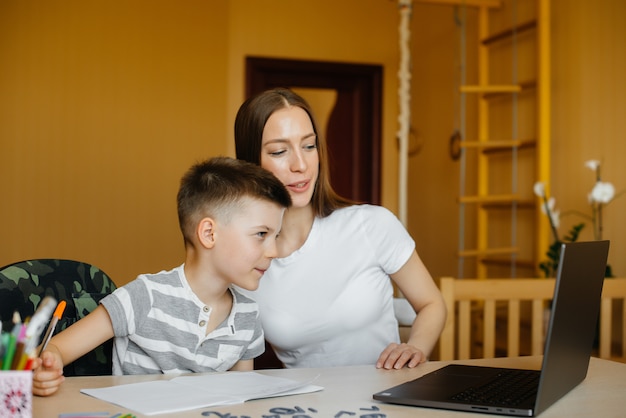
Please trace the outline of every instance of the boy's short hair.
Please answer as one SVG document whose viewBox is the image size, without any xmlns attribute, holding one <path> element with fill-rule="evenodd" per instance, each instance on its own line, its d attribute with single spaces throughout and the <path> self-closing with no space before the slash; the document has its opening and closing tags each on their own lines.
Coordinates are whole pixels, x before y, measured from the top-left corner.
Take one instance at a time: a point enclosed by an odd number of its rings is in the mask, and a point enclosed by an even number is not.
<svg viewBox="0 0 626 418">
<path fill-rule="evenodd" d="M 191 243 L 193 235 L 199 221 L 207 216 L 226 222 L 233 211 L 236 210 L 242 198 L 246 197 L 264 200 L 275 203 L 280 207 L 287 208 L 291 205 L 291 199 L 289 193 L 282 183 L 270 172 L 255 164 L 228 157 L 216 157 L 193 165 L 181 179 L 180 186 L 177 197 L 177 202 L 179 223 L 185 242 Z"/>
</svg>

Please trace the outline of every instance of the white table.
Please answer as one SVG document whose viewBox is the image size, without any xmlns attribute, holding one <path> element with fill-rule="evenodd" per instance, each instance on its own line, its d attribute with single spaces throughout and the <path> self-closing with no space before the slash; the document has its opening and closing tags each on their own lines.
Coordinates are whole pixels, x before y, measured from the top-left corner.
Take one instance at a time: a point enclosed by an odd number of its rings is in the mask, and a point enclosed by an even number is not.
<svg viewBox="0 0 626 418">
<path fill-rule="evenodd" d="M 337 417 L 342 418 L 358 417 L 377 418 L 427 417 L 494 416 L 386 404 L 372 400 L 372 394 L 439 368 L 451 362 L 428 362 L 416 368 L 393 371 L 378 370 L 373 366 L 362 366 L 310 369 L 259 370 L 259 373 L 284 377 L 296 380 L 309 380 L 319 375 L 315 384 L 325 387 L 322 392 L 250 401 L 240 405 L 198 409 L 176 414 L 162 414 L 155 417 L 198 417 L 207 416 L 217 418 L 292 418 L 296 417 L 325 418 Z M 599 417 L 626 417 L 626 364 L 592 358 L 587 377 L 581 384 L 543 413 L 540 417 Z M 33 397 L 33 418 L 57 417 L 62 413 L 107 411 L 112 415 L 116 413 L 130 413 L 138 417 L 144 416 L 80 393 L 81 388 L 102 387 L 165 378 L 162 374 L 145 376 L 108 376 L 67 378 L 60 391 L 51 397 Z M 455 363 L 477 364 L 534 369 L 540 369 L 541 356 L 457 361 Z"/>
</svg>

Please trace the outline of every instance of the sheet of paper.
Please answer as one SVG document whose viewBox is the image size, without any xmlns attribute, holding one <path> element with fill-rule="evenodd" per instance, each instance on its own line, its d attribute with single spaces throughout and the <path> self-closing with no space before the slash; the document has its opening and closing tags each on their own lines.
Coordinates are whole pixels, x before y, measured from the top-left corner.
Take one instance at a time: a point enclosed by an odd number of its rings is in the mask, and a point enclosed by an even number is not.
<svg viewBox="0 0 626 418">
<path fill-rule="evenodd" d="M 254 372 L 230 372 L 191 376 L 183 376 L 174 378 L 170 380 L 161 380 L 108 387 L 104 388 L 82 389 L 80 392 L 146 415 L 152 415 L 175 412 L 212 406 L 229 405 L 244 402 L 248 400 L 320 391 L 322 387 L 310 384 L 313 382 L 301 382 L 288 379 L 265 375 Z"/>
</svg>

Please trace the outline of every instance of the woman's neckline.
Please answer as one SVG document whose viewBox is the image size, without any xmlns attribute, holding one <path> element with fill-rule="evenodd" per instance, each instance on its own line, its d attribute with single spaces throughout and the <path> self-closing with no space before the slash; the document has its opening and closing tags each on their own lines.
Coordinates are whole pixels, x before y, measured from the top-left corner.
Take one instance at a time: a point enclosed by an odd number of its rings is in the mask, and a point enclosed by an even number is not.
<svg viewBox="0 0 626 418">
<path fill-rule="evenodd" d="M 307 241 L 311 233 L 316 217 L 310 205 L 305 208 L 301 208 L 295 209 L 291 208 L 285 211 L 282 228 L 278 240 L 278 258 L 285 258 L 302 248 Z"/>
</svg>

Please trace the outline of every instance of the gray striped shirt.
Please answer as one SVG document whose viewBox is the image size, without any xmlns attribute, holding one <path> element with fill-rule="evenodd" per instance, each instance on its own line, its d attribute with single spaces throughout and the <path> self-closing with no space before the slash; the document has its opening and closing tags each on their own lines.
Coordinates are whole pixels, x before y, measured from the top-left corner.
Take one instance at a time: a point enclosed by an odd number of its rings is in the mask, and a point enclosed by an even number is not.
<svg viewBox="0 0 626 418">
<path fill-rule="evenodd" d="M 200 301 L 190 288 L 181 265 L 173 270 L 141 275 L 137 279 L 118 289 L 100 301 L 109 313 L 114 328 L 113 375 L 224 371 L 229 370 L 239 360 L 253 359 L 264 352 L 264 337 L 259 319 L 258 304 L 232 287 L 233 304 L 229 317 L 207 336 L 206 325 L 212 310 Z"/>
</svg>

